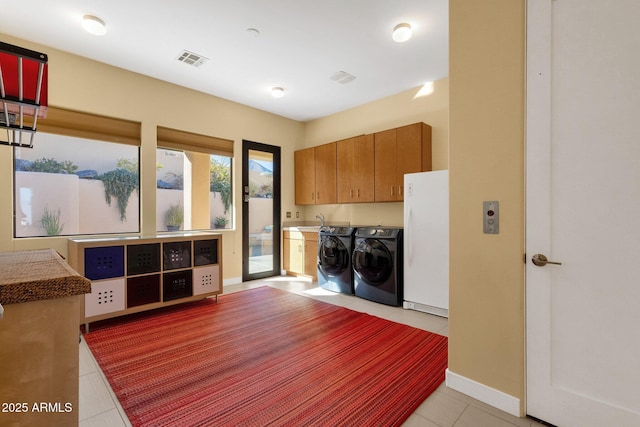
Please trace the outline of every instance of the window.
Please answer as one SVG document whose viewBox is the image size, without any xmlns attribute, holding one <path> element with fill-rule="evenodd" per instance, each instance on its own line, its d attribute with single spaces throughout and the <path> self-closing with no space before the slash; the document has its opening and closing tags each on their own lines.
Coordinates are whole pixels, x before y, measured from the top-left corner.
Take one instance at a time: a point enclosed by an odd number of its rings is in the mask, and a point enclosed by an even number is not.
<svg viewBox="0 0 640 427">
<path fill-rule="evenodd" d="M 193 230 L 231 227 L 231 157 L 203 153 L 157 148 L 157 231 Z"/>
<path fill-rule="evenodd" d="M 156 219 L 157 231 L 196 230 L 219 228 L 232 228 L 232 173 L 233 141 L 165 128 L 158 127 Z"/>
<path fill-rule="evenodd" d="M 139 215 L 139 150 L 137 146 L 69 136 L 38 132 L 33 148 L 14 148 L 14 234 L 15 238 L 67 235 L 138 232 L 140 228 Z"/>
<path fill-rule="evenodd" d="M 140 232 L 139 197 L 139 167 L 140 123 L 48 106 L 47 117 L 39 120 L 33 148 L 14 148 L 14 237 L 25 237 L 136 232 Z"/>
</svg>

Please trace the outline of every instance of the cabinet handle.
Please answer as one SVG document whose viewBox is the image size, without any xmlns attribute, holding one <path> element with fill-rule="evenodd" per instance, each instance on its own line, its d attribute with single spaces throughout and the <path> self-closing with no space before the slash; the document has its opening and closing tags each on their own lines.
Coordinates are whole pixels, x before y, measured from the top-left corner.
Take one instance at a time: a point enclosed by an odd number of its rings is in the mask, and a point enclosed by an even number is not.
<svg viewBox="0 0 640 427">
<path fill-rule="evenodd" d="M 394 196 L 394 186 L 391 186 L 391 196 Z"/>
<path fill-rule="evenodd" d="M 402 185 L 399 185 L 398 195 L 401 196 L 402 196 Z"/>
<path fill-rule="evenodd" d="M 313 191 L 312 194 L 311 199 L 314 200 L 315 200 L 315 194 Z"/>
<path fill-rule="evenodd" d="M 360 192 L 358 188 L 357 190 L 357 196 L 358 200 L 360 196 Z"/>
<path fill-rule="evenodd" d="M 317 194 L 316 200 L 320 200 L 320 193 L 319 192 L 315 193 Z"/>
<path fill-rule="evenodd" d="M 353 198 L 353 189 L 351 189 L 350 192 L 350 198 Z"/>
</svg>

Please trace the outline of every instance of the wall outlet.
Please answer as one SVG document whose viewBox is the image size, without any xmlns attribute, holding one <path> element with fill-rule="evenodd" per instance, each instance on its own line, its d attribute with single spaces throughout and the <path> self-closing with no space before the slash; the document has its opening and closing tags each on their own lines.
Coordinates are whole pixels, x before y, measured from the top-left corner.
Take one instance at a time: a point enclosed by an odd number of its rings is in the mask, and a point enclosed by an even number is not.
<svg viewBox="0 0 640 427">
<path fill-rule="evenodd" d="M 286 214 L 286 218 L 291 218 L 292 216 L 290 211 L 287 211 Z"/>
<path fill-rule="evenodd" d="M 296 212 L 296 218 L 299 218 L 300 216 L 300 212 Z"/>
</svg>

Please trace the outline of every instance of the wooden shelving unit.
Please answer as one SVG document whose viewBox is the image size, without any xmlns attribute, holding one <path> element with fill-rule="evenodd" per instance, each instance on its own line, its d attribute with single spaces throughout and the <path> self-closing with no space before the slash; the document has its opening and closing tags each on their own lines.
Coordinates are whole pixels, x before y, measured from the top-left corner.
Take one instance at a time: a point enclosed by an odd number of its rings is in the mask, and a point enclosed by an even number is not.
<svg viewBox="0 0 640 427">
<path fill-rule="evenodd" d="M 90 322 L 201 299 L 222 294 L 222 235 L 218 233 L 187 233 L 179 235 L 160 235 L 152 237 L 136 237 L 73 239 L 68 240 L 68 261 L 70 266 L 91 281 L 92 292 L 81 299 L 80 322 L 88 330 Z"/>
</svg>

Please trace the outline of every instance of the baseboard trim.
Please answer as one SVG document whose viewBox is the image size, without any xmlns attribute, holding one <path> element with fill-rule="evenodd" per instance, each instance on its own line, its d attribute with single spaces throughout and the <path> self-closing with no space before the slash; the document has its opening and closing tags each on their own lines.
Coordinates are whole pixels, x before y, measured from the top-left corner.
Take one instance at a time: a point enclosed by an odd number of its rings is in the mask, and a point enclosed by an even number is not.
<svg viewBox="0 0 640 427">
<path fill-rule="evenodd" d="M 408 301 L 405 300 L 403 303 L 403 308 L 406 309 L 414 310 L 443 317 L 448 318 L 448 309 L 433 306 L 416 302 Z"/>
<path fill-rule="evenodd" d="M 520 418 L 520 399 L 455 373 L 447 369 L 446 372 L 446 386 L 476 399 L 512 415 Z"/>
<path fill-rule="evenodd" d="M 227 286 L 237 284 L 242 283 L 242 277 L 232 277 L 234 278 L 223 279 L 223 286 Z"/>
</svg>

